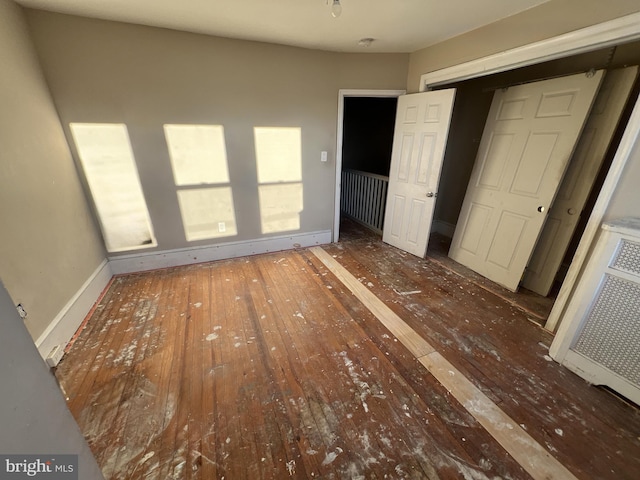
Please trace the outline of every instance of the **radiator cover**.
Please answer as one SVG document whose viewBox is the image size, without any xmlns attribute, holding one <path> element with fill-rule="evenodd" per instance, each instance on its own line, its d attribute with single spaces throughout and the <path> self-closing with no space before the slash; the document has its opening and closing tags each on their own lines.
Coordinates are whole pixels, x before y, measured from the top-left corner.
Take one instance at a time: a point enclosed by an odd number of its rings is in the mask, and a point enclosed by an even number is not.
<svg viewBox="0 0 640 480">
<path fill-rule="evenodd" d="M 551 348 L 552 357 L 592 383 L 606 385 L 640 404 L 640 219 L 624 219 L 603 225 L 603 231 L 573 296 L 568 305 L 566 315 Z"/>
<path fill-rule="evenodd" d="M 596 362 L 606 367 L 635 384 L 640 385 L 640 317 L 640 285 L 609 275 L 605 275 L 605 279 L 596 301 L 588 315 L 584 327 L 577 340 L 573 349 Z"/>
</svg>

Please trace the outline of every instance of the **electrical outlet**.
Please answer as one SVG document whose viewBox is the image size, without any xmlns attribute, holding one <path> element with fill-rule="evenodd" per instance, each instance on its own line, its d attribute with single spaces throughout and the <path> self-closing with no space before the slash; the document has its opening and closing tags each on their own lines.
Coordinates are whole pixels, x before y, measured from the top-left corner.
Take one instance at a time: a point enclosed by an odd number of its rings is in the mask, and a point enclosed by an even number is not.
<svg viewBox="0 0 640 480">
<path fill-rule="evenodd" d="M 19 304 L 16 306 L 19 316 L 23 319 L 27 317 L 27 313 L 22 304 Z"/>
<path fill-rule="evenodd" d="M 221 232 L 225 232 L 226 230 L 226 226 L 225 222 L 219 222 L 218 225 L 218 231 Z"/>
</svg>

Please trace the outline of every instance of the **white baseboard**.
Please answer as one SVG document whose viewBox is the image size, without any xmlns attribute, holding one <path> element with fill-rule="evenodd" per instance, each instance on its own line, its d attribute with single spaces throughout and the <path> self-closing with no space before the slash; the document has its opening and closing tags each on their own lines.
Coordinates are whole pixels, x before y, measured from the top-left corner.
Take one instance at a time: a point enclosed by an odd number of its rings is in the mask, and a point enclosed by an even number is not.
<svg viewBox="0 0 640 480">
<path fill-rule="evenodd" d="M 110 257 L 109 264 L 114 275 L 130 273 L 204 262 L 278 251 L 302 247 L 306 247 L 331 243 L 331 230 L 258 239 L 246 241 L 232 242 L 206 246 L 144 253 Z"/>
<path fill-rule="evenodd" d="M 455 224 L 450 223 L 438 220 L 434 220 L 432 224 L 432 231 L 440 234 L 445 236 L 452 239 L 455 231 Z"/>
<path fill-rule="evenodd" d="M 47 328 L 38 338 L 35 343 L 43 359 L 47 357 L 54 347 L 58 346 L 65 347 L 78 329 L 106 286 L 110 281 L 113 275 L 108 260 L 105 259 L 52 321 Z"/>
</svg>

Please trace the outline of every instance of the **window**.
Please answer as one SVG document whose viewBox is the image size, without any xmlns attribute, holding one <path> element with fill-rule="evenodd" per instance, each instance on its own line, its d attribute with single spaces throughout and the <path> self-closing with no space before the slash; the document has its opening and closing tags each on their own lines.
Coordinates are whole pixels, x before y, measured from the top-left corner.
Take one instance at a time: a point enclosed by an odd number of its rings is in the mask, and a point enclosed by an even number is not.
<svg viewBox="0 0 640 480">
<path fill-rule="evenodd" d="M 98 216 L 106 247 L 109 252 L 116 252 L 157 246 L 131 146 L 126 125 L 122 124 L 99 124 L 71 123 L 70 127 L 80 160 Z"/>
<path fill-rule="evenodd" d="M 297 127 L 254 127 L 254 133 L 259 190 L 259 195 L 262 233 L 272 233 L 296 230 L 300 230 L 300 213 L 303 209 L 303 196 L 301 156 L 301 129 Z"/>
<path fill-rule="evenodd" d="M 191 241 L 237 235 L 237 231 L 233 198 L 229 177 L 223 125 L 182 125 L 166 124 L 164 129 L 172 167 L 175 184 L 179 187 L 177 194 L 186 240 Z"/>
</svg>

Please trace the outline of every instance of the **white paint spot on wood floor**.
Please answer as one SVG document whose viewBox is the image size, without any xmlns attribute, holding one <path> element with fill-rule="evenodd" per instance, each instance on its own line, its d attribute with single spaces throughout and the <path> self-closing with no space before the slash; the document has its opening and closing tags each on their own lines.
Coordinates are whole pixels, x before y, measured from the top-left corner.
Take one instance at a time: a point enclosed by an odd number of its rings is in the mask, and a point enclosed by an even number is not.
<svg viewBox="0 0 640 480">
<path fill-rule="evenodd" d="M 328 453 L 322 463 L 323 467 L 324 466 L 331 464 L 337 458 L 339 454 L 343 452 L 342 448 L 338 447 L 337 447 L 335 451 L 331 452 Z"/>
<path fill-rule="evenodd" d="M 392 290 L 397 294 L 403 296 L 407 296 L 422 293 L 422 291 L 421 290 L 417 290 L 404 292 L 400 292 L 395 289 Z"/>
<path fill-rule="evenodd" d="M 194 449 L 193 454 L 197 458 L 198 455 L 200 457 L 209 463 L 215 466 L 216 464 L 217 466 L 216 462 L 207 457 L 200 452 Z"/>
<path fill-rule="evenodd" d="M 343 360 L 348 370 L 350 376 L 354 384 L 358 387 L 359 395 L 358 395 L 364 410 L 366 414 L 370 411 L 367 403 L 365 399 L 372 394 L 369 384 L 363 380 L 362 381 L 361 375 L 357 372 L 353 363 L 348 357 L 346 352 L 343 351 L 338 354 L 343 358 Z"/>
<path fill-rule="evenodd" d="M 151 451 L 144 455 L 140 461 L 139 460 L 139 465 L 143 464 L 147 461 L 154 456 L 155 452 L 153 451 Z"/>
<path fill-rule="evenodd" d="M 126 347 L 122 349 L 118 355 L 114 360 L 114 366 L 122 364 L 128 367 L 131 366 L 136 354 L 137 348 L 137 339 L 133 339 Z"/>
</svg>

